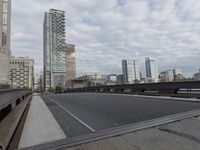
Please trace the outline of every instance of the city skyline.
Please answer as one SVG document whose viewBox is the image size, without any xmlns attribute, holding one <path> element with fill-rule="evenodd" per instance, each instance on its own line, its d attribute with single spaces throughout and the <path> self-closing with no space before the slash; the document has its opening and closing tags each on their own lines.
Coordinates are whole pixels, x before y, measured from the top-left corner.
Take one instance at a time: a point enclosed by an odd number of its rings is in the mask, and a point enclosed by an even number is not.
<svg viewBox="0 0 200 150">
<path fill-rule="evenodd" d="M 182 69 L 184 74 L 192 76 L 199 68 L 198 61 L 200 36 L 199 31 L 198 12 L 200 6 L 200 2 L 194 0 L 188 1 L 182 1 L 178 3 L 174 0 L 169 2 L 157 1 L 120 1 L 111 0 L 106 6 L 103 5 L 104 1 L 90 1 L 86 0 L 78 2 L 61 0 L 59 4 L 55 1 L 45 1 L 41 2 L 36 0 L 32 0 L 31 6 L 26 0 L 19 0 L 12 3 L 13 8 L 12 13 L 12 54 L 17 56 L 19 55 L 28 56 L 31 52 L 36 64 L 36 73 L 39 73 L 42 68 L 42 37 L 42 29 L 43 13 L 51 8 L 61 9 L 67 12 L 67 42 L 76 44 L 77 58 L 77 72 L 79 76 L 88 72 L 101 72 L 104 74 L 117 73 L 121 73 L 121 59 L 133 59 L 142 60 L 142 64 L 141 66 L 143 74 L 145 73 L 145 69 L 143 59 L 148 56 L 156 58 L 160 72 L 166 68 L 173 68 L 177 67 Z M 119 22 L 127 22 L 124 25 Z M 170 59 L 172 55 L 174 59 Z M 185 12 L 187 9 L 187 15 Z"/>
</svg>

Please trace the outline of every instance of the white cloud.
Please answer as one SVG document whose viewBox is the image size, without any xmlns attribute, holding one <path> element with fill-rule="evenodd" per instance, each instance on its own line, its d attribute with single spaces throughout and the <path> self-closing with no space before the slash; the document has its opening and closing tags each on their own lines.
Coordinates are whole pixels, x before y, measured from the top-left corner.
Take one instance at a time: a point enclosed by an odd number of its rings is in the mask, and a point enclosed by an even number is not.
<svg viewBox="0 0 200 150">
<path fill-rule="evenodd" d="M 42 43 L 43 23 L 44 12 L 52 8 L 66 10 L 66 32 L 67 42 L 76 44 L 77 60 L 77 70 L 79 75 L 88 72 L 117 73 L 121 73 L 121 60 L 125 58 L 129 58 L 140 60 L 144 65 L 144 57 L 149 56 L 157 58 L 160 71 L 174 67 L 181 67 L 186 74 L 189 75 L 196 71 L 199 67 L 200 41 L 200 0 L 169 0 L 165 1 L 161 0 L 102 0 L 81 0 L 77 1 L 73 0 L 59 0 L 59 2 L 55 0 L 19 0 L 13 1 L 12 24 L 12 51 L 13 55 L 28 55 L 35 59 L 36 69 L 36 73 L 42 69 L 43 47 Z"/>
</svg>

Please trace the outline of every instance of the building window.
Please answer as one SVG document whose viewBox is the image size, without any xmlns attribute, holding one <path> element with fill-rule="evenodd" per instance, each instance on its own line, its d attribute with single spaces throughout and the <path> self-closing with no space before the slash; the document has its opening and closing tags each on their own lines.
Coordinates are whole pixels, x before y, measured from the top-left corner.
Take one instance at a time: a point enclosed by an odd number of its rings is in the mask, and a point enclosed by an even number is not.
<svg viewBox="0 0 200 150">
<path fill-rule="evenodd" d="M 6 13 L 8 12 L 8 4 L 9 3 L 5 2 L 3 4 L 3 12 Z"/>
<path fill-rule="evenodd" d="M 6 35 L 3 34 L 2 37 L 2 46 L 6 46 Z"/>
<path fill-rule="evenodd" d="M 7 32 L 7 27 L 8 26 L 4 25 L 3 24 L 2 29 L 3 34 L 6 34 Z"/>
<path fill-rule="evenodd" d="M 7 23 L 7 14 L 5 12 L 3 15 L 3 24 L 6 25 Z"/>
</svg>

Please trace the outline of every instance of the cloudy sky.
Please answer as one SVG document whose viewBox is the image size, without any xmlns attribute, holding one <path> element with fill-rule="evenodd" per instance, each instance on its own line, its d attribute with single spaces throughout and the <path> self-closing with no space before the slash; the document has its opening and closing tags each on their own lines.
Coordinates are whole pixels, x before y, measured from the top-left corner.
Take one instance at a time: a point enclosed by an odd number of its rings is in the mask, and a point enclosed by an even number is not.
<svg viewBox="0 0 200 150">
<path fill-rule="evenodd" d="M 72 43 L 76 45 L 77 64 L 77 72 L 79 76 L 88 72 L 100 72 L 104 74 L 115 73 L 121 73 L 121 59 L 135 59 L 140 61 L 142 73 L 145 73 L 144 62 L 145 57 L 150 56 L 156 58 L 159 66 L 159 71 L 161 71 L 176 67 L 180 67 L 185 75 L 191 75 L 200 68 L 200 0 L 12 0 L 12 55 L 21 56 L 29 56 L 35 59 L 35 68 L 37 74 L 43 67 L 43 24 L 44 12 L 51 8 L 60 9 L 66 11 L 66 39 L 67 43 Z"/>
</svg>

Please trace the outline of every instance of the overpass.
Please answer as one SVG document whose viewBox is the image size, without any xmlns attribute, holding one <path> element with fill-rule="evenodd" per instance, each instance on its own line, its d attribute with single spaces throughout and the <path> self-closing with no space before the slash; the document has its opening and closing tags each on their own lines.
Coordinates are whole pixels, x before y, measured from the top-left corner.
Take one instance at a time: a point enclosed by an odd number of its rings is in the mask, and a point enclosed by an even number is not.
<svg viewBox="0 0 200 150">
<path fill-rule="evenodd" d="M 199 97 L 200 81 L 196 82 L 182 82 L 166 83 L 144 84 L 113 86 L 90 87 L 86 88 L 69 90 L 62 94 L 45 94 L 33 97 L 29 108 L 30 93 L 26 91 L 14 91 L 22 94 L 20 104 L 17 100 L 11 101 L 17 103 L 16 107 L 5 116 L 0 123 L 0 133 L 1 149 L 44 149 L 122 149 L 181 149 L 198 149 L 200 146 L 200 135 L 199 131 L 200 121 L 200 108 Z M 21 115 L 16 128 L 10 140 L 6 145 L 3 140 L 7 134 L 1 135 L 1 125 L 7 118 L 11 117 L 12 112 L 17 111 L 17 107 L 23 104 L 25 115 Z M 1 106 L 7 108 L 8 105 Z M 12 104 L 9 100 L 9 105 Z"/>
</svg>

